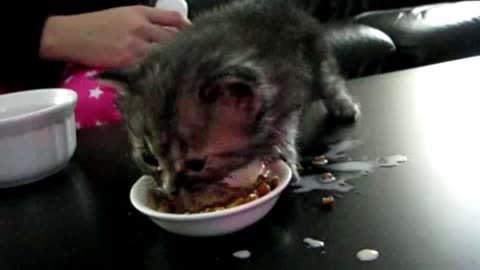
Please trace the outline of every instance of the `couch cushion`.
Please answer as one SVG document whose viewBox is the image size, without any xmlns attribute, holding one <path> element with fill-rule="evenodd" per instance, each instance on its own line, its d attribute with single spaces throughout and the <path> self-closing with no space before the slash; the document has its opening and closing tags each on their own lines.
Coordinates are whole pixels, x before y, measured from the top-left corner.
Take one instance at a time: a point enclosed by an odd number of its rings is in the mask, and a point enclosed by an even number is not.
<svg viewBox="0 0 480 270">
<path fill-rule="evenodd" d="M 464 1 L 466 2 L 448 3 L 419 6 L 418 7 L 389 10 L 384 10 L 365 13 L 355 17 L 355 21 L 377 28 L 389 35 L 395 43 L 398 51 L 398 58 L 405 66 L 429 64 L 464 57 L 480 54 L 480 1 Z"/>
<path fill-rule="evenodd" d="M 363 12 L 382 9 L 388 9 L 436 3 L 441 2 L 454 2 L 450 0 L 293 0 L 305 4 L 313 15 L 322 22 L 327 22 L 347 19 Z M 203 11 L 234 1 L 240 1 L 238 0 L 186 0 L 189 6 L 190 16 L 194 17 Z"/>
<path fill-rule="evenodd" d="M 386 34 L 379 30 L 365 25 L 357 24 L 340 24 L 338 25 L 332 25 L 327 33 L 327 38 L 331 43 L 335 51 L 342 72 L 346 77 L 351 78 L 375 74 L 382 72 L 382 66 L 386 59 L 395 53 L 396 50 L 393 41 Z"/>
<path fill-rule="evenodd" d="M 443 2 L 451 2 L 451 0 L 293 0 L 296 1 L 300 1 L 307 2 L 312 12 L 320 21 L 325 22 L 342 20 L 350 18 L 364 12 L 385 9 L 391 9 L 405 7 L 422 5 Z"/>
</svg>

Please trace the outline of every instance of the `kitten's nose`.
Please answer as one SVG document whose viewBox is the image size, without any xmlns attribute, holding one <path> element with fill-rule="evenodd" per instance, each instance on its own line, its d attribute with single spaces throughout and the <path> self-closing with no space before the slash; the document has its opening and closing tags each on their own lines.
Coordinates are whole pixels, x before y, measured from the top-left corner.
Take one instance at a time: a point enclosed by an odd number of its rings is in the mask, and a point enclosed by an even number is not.
<svg viewBox="0 0 480 270">
<path fill-rule="evenodd" d="M 190 171 L 197 172 L 198 172 L 202 171 L 205 166 L 205 162 L 206 163 L 204 159 L 193 159 L 185 161 L 184 165 L 185 169 Z"/>
</svg>

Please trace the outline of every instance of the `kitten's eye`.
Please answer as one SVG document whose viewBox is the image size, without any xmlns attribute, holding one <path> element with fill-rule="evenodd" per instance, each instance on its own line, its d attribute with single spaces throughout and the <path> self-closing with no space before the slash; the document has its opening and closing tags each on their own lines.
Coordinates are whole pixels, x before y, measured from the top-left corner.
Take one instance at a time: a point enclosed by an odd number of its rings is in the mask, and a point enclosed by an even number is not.
<svg viewBox="0 0 480 270">
<path fill-rule="evenodd" d="M 251 87 L 247 84 L 239 82 L 235 82 L 228 85 L 227 84 L 227 89 L 228 89 L 231 96 L 238 98 L 242 98 L 252 96 L 252 91 Z"/>
<path fill-rule="evenodd" d="M 143 161 L 148 165 L 157 168 L 159 167 L 159 163 L 157 159 L 152 155 L 149 153 L 144 152 L 142 155 Z"/>
</svg>

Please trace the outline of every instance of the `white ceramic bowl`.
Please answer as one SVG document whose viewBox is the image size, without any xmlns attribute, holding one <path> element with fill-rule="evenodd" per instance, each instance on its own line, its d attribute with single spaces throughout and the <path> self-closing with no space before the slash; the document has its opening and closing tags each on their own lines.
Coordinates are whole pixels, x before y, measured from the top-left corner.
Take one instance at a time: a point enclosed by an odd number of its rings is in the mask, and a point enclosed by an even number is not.
<svg viewBox="0 0 480 270">
<path fill-rule="evenodd" d="M 0 95 L 0 188 L 17 186 L 33 182 L 44 178 L 63 169 L 71 158 L 76 148 L 76 129 L 74 117 L 74 110 L 77 100 L 77 94 L 71 90 L 59 88 L 39 89 Z"/>
<path fill-rule="evenodd" d="M 273 207 L 276 203 L 283 190 L 287 187 L 292 175 L 291 170 L 282 160 L 281 161 L 268 165 L 268 169 L 272 175 L 277 175 L 280 179 L 278 186 L 269 193 L 253 201 L 239 206 L 224 210 L 220 210 L 215 212 L 194 214 L 178 214 L 164 213 L 157 211 L 151 207 L 152 201 L 151 193 L 155 186 L 153 178 L 146 176 L 141 177 L 133 186 L 130 193 L 130 198 L 131 202 L 136 209 L 148 217 L 155 223 L 167 231 L 178 234 L 188 236 L 217 236 L 232 233 L 243 229 L 255 223 L 264 217 Z"/>
</svg>

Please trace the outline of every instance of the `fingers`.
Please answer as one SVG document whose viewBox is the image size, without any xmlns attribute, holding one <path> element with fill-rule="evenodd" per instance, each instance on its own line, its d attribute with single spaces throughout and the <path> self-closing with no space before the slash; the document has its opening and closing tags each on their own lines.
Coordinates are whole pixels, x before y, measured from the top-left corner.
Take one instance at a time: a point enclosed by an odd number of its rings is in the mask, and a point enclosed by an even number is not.
<svg viewBox="0 0 480 270">
<path fill-rule="evenodd" d="M 177 28 L 182 29 L 191 24 L 189 20 L 176 11 L 163 10 L 157 8 L 145 7 L 146 16 L 149 21 L 153 24 L 164 26 L 169 26 Z"/>
<path fill-rule="evenodd" d="M 108 65 L 108 68 L 120 68 L 127 67 L 143 59 L 153 48 L 156 44 L 145 41 L 140 40 L 136 40 L 132 45 L 130 45 L 128 49 L 122 50 L 116 54 L 115 60 L 114 62 Z"/>
<path fill-rule="evenodd" d="M 163 27 L 156 25 L 151 24 L 147 27 L 147 31 L 146 36 L 151 42 L 158 43 L 164 43 L 173 40 L 178 31 L 176 28 L 168 27 Z"/>
</svg>

